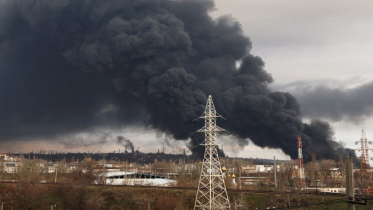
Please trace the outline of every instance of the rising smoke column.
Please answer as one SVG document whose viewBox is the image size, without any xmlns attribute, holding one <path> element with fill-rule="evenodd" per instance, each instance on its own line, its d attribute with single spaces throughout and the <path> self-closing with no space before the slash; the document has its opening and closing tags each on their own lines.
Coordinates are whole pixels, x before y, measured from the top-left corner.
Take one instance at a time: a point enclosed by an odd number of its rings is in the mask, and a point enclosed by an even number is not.
<svg viewBox="0 0 373 210">
<path fill-rule="evenodd" d="M 179 140 L 188 139 L 190 134 L 202 126 L 192 120 L 199 117 L 203 112 L 208 94 L 212 95 L 218 112 L 228 119 L 220 124 L 238 138 L 238 144 L 246 145 L 249 139 L 261 147 L 280 148 L 292 158 L 297 158 L 296 136 L 302 134 L 304 159 L 309 160 L 313 152 L 320 158 L 330 158 L 337 159 L 337 152 L 347 154 L 351 152 L 332 139 L 330 126 L 325 122 L 315 120 L 309 124 L 303 124 L 300 118 L 300 107 L 296 99 L 289 93 L 268 91 L 267 85 L 274 80 L 264 69 L 264 63 L 261 58 L 250 54 L 251 42 L 243 33 L 240 24 L 227 15 L 214 20 L 208 14 L 214 7 L 213 2 L 208 0 L 203 1 L 191 0 L 177 1 L 165 0 L 108 0 L 104 1 L 62 0 L 0 0 L 0 140 L 5 141 L 25 139 L 49 138 L 81 131 L 88 131 L 97 127 L 113 127 L 138 124 L 150 126 Z M 192 146 L 201 143 L 201 136 L 192 136 Z M 326 154 L 317 149 L 321 146 L 330 153 Z M 192 151 L 198 152 L 198 147 L 192 147 Z M 240 68 L 236 67 L 237 62 L 241 63 Z"/>
<path fill-rule="evenodd" d="M 125 152 L 128 152 L 128 149 L 130 149 L 133 155 L 134 153 L 134 146 L 132 142 L 128 139 L 127 139 L 121 135 L 120 134 L 117 138 L 117 143 L 118 143 L 124 146 L 125 148 Z"/>
</svg>

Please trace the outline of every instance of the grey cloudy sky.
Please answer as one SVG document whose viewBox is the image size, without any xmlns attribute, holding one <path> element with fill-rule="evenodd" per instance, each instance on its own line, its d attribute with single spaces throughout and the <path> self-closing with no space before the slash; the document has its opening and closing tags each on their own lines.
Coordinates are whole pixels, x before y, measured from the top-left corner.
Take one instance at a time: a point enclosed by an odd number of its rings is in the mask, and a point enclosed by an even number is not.
<svg viewBox="0 0 373 210">
<path fill-rule="evenodd" d="M 275 82 L 270 87 L 275 90 L 288 91 L 297 97 L 302 106 L 302 112 L 305 120 L 313 118 L 321 118 L 331 123 L 335 131 L 335 140 L 344 142 L 347 147 L 356 148 L 355 142 L 360 138 L 361 129 L 365 129 L 368 139 L 373 139 L 372 117 L 373 109 L 372 93 L 373 89 L 372 81 L 373 73 L 373 26 L 372 1 L 345 1 L 335 0 L 327 1 L 263 0 L 259 1 L 249 0 L 216 0 L 216 10 L 211 14 L 215 17 L 226 14 L 230 14 L 240 22 L 247 36 L 249 36 L 253 44 L 252 53 L 261 57 L 266 62 L 266 69 L 273 77 Z"/>
</svg>

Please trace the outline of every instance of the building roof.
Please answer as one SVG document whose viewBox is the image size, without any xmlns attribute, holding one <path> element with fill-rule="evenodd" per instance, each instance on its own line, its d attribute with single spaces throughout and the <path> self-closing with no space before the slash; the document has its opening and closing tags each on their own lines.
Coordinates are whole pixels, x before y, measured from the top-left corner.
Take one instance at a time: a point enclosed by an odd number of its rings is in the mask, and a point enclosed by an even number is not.
<svg viewBox="0 0 373 210">
<path fill-rule="evenodd" d="M 130 171 L 132 172 L 118 171 L 109 171 L 111 172 L 106 172 L 105 175 L 105 177 L 110 178 L 108 177 L 122 176 L 135 174 L 138 172 L 134 172 Z"/>
</svg>

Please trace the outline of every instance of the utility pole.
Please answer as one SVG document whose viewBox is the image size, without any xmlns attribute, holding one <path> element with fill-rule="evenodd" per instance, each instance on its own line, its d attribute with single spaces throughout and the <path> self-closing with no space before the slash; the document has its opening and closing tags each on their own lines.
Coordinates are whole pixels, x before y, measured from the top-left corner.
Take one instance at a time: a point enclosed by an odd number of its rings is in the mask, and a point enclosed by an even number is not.
<svg viewBox="0 0 373 210">
<path fill-rule="evenodd" d="M 55 183 L 57 183 L 57 175 L 58 171 L 57 173 L 58 168 L 55 167 Z"/>
<path fill-rule="evenodd" d="M 105 153 L 103 153 L 103 187 L 105 187 L 106 178 L 105 169 Z"/>
<path fill-rule="evenodd" d="M 353 172 L 352 157 L 347 157 L 346 160 L 346 197 L 348 201 L 346 203 L 346 210 L 355 210 L 355 206 L 354 204 L 355 200 L 354 193 L 354 185 Z"/>
<path fill-rule="evenodd" d="M 242 187 L 241 174 L 241 164 L 238 165 L 239 175 L 239 180 L 238 178 L 239 183 L 239 187 L 240 191 Z"/>
<path fill-rule="evenodd" d="M 201 171 L 195 203 L 194 210 L 226 210 L 231 209 L 225 184 L 224 177 L 219 159 L 217 148 L 217 136 L 216 132 L 221 132 L 226 130 L 221 128 L 216 125 L 216 117 L 223 117 L 217 113 L 214 106 L 211 95 L 208 98 L 205 110 L 200 118 L 205 119 L 205 125 L 200 129 L 196 131 L 205 133 L 205 139 L 202 143 L 205 147 L 205 152 Z"/>
<path fill-rule="evenodd" d="M 275 155 L 274 157 L 274 177 L 275 187 L 277 190 L 277 179 L 276 175 L 277 169 Z"/>
<path fill-rule="evenodd" d="M 126 185 L 130 183 L 127 182 L 127 173 L 128 172 L 127 168 L 128 170 L 127 166 L 128 162 L 127 161 L 129 160 L 126 160 L 126 164 L 125 175 L 125 183 Z"/>
</svg>

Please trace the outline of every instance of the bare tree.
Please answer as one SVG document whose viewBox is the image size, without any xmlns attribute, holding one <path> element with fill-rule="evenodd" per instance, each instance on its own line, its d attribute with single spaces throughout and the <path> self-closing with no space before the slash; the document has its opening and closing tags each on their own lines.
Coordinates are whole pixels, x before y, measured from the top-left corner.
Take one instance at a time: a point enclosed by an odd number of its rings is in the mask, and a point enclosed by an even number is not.
<svg viewBox="0 0 373 210">
<path fill-rule="evenodd" d="M 321 179 L 322 177 L 323 182 L 329 186 L 335 187 L 334 186 L 334 180 L 335 174 L 333 169 L 335 168 L 336 164 L 337 163 L 333 160 L 324 159 L 326 160 L 321 160 L 320 165 Z"/>
<path fill-rule="evenodd" d="M 309 186 L 314 186 L 314 188 L 317 184 L 317 181 L 320 179 L 318 173 L 320 169 L 320 166 L 318 162 L 317 161 L 313 161 L 308 163 L 305 165 L 306 178 L 307 176 L 309 181 Z"/>
<path fill-rule="evenodd" d="M 292 189 L 292 188 L 294 185 L 293 181 L 293 177 L 296 177 L 296 171 L 297 161 L 295 160 L 291 160 L 279 165 L 281 166 L 280 167 L 278 175 L 278 185 L 280 189 Z"/>
<path fill-rule="evenodd" d="M 40 167 L 35 160 L 25 160 L 19 165 L 18 170 L 18 177 L 21 182 L 33 183 L 37 182 L 41 180 L 40 171 Z"/>
</svg>

